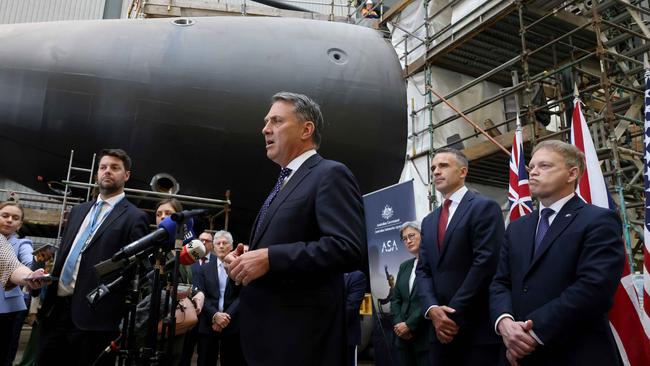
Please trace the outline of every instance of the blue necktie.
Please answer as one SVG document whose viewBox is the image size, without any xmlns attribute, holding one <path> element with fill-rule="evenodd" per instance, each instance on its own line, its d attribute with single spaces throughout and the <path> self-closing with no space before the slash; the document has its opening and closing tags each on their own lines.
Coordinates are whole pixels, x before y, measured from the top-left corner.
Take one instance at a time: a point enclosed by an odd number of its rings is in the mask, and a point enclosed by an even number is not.
<svg viewBox="0 0 650 366">
<path fill-rule="evenodd" d="M 281 171 L 277 181 L 275 185 L 260 210 L 259 218 L 255 230 L 255 237 L 257 237 L 260 229 L 263 223 L 269 207 L 271 203 L 281 189 L 284 181 L 291 173 L 293 169 L 287 168 L 283 168 Z"/>
<path fill-rule="evenodd" d="M 72 282 L 72 277 L 77 261 L 82 250 L 86 245 L 86 243 L 98 225 L 99 220 L 98 219 L 101 212 L 101 209 L 105 201 L 98 201 L 93 207 L 94 211 L 90 222 L 80 236 L 79 239 L 73 247 L 66 260 L 62 274 L 61 280 L 64 285 L 68 285 Z"/>
<path fill-rule="evenodd" d="M 537 251 L 543 239 L 549 228 L 549 217 L 556 212 L 549 208 L 544 208 L 541 212 L 541 218 L 538 227 L 535 239 L 535 252 Z"/>
</svg>

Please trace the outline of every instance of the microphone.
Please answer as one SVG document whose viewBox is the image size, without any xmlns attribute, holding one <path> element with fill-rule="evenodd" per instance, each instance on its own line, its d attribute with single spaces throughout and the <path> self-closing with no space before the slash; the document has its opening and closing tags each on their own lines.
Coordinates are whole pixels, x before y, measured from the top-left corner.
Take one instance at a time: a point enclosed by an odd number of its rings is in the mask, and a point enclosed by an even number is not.
<svg viewBox="0 0 650 366">
<path fill-rule="evenodd" d="M 180 212 L 173 213 L 171 216 L 172 220 L 176 222 L 182 222 L 187 219 L 190 219 L 194 217 L 206 215 L 213 211 L 214 210 L 208 209 L 195 209 L 193 210 L 184 210 Z"/>
<path fill-rule="evenodd" d="M 190 265 L 194 263 L 206 255 L 206 249 L 203 243 L 199 240 L 195 239 L 184 245 L 180 253 L 180 264 L 185 265 Z"/>
<path fill-rule="evenodd" d="M 176 223 L 170 217 L 166 217 L 159 225 L 159 228 L 153 232 L 127 245 L 114 254 L 111 259 L 115 262 L 125 259 L 137 254 L 150 247 L 160 243 L 169 248 L 173 248 L 176 231 Z"/>
</svg>

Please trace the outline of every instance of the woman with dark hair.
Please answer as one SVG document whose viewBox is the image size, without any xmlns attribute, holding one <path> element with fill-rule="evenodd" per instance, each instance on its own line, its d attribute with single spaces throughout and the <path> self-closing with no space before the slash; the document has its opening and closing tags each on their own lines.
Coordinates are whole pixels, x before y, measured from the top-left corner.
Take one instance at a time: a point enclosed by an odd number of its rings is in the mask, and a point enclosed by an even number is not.
<svg viewBox="0 0 650 366">
<path fill-rule="evenodd" d="M 192 331 L 185 334 L 177 334 L 171 341 L 173 344 L 169 363 L 172 365 L 178 365 L 189 364 L 193 353 L 192 340 Z M 182 204 L 176 198 L 168 198 L 160 201 L 156 204 L 155 209 L 156 225 L 158 225 L 166 218 L 175 213 L 183 210 Z M 190 266 L 179 265 L 179 283 L 192 284 L 192 271 Z M 201 311 L 205 298 L 204 294 L 197 289 L 193 289 L 191 296 L 192 300 L 196 307 L 197 315 Z"/>
<path fill-rule="evenodd" d="M 174 213 L 179 212 L 183 210 L 182 204 L 178 200 L 174 198 L 170 198 L 168 199 L 164 199 L 160 201 L 156 204 L 155 210 L 156 220 L 156 225 L 159 225 L 161 221 L 170 216 Z"/>
<path fill-rule="evenodd" d="M 4 365 L 11 366 L 16 354 L 20 332 L 26 316 L 27 309 L 23 292 L 19 287 L 15 287 L 7 291 L 0 287 L 0 365 Z M 10 201 L 0 203 L 0 233 L 6 238 L 13 248 L 14 252 L 21 263 L 27 267 L 31 267 L 33 258 L 32 254 L 33 248 L 31 240 L 18 238 L 17 232 L 23 224 L 24 213 L 23 209 L 16 202 Z"/>
</svg>

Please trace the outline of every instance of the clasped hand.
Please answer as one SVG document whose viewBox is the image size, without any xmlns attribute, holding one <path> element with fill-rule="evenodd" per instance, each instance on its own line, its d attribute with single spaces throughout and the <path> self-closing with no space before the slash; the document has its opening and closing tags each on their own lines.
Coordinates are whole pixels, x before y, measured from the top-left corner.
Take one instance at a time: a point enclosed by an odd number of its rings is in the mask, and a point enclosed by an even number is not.
<svg viewBox="0 0 650 366">
<path fill-rule="evenodd" d="M 499 321 L 498 328 L 507 350 L 506 356 L 511 366 L 519 366 L 518 360 L 528 355 L 534 351 L 539 343 L 535 340 L 530 333 L 533 327 L 533 323 L 531 319 L 524 322 L 511 320 L 513 319 L 506 317 Z"/>
<path fill-rule="evenodd" d="M 427 316 L 430 318 L 435 329 L 436 336 L 439 341 L 444 344 L 450 343 L 459 331 L 458 325 L 446 315 L 455 313 L 455 309 L 447 306 L 435 306 L 430 309 Z"/>
</svg>

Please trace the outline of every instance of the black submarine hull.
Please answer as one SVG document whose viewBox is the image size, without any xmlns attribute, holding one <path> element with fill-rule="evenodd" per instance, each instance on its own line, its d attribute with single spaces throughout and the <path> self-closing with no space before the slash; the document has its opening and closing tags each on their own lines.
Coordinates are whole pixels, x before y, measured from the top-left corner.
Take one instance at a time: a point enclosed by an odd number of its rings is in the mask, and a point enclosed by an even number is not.
<svg viewBox="0 0 650 366">
<path fill-rule="evenodd" d="M 133 158 L 132 176 L 126 187 L 146 189 L 152 176 L 163 171 L 175 177 L 181 185 L 180 194 L 222 198 L 227 189 L 231 189 L 233 206 L 230 222 L 238 240 L 245 241 L 257 211 L 274 183 L 279 168 L 266 158 L 261 131 L 271 96 L 278 91 L 292 91 L 307 94 L 321 104 L 326 122 L 320 152 L 324 157 L 345 162 L 356 176 L 364 193 L 395 183 L 403 166 L 406 137 L 406 91 L 397 57 L 388 42 L 376 30 L 347 24 L 283 18 L 214 17 L 200 18 L 174 19 L 78 21 L 0 25 L 0 150 L 4 157 L 0 162 L 0 174 L 39 191 L 47 192 L 44 181 L 65 179 L 70 150 L 75 149 L 75 166 L 90 166 L 92 154 L 105 146 L 124 148 Z M 87 180 L 87 176 L 78 175 L 71 180 Z"/>
</svg>

